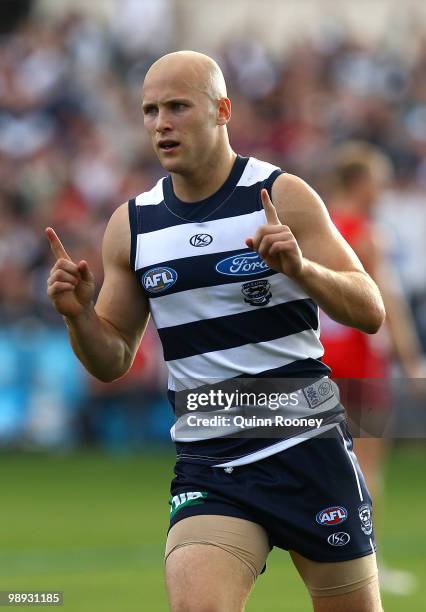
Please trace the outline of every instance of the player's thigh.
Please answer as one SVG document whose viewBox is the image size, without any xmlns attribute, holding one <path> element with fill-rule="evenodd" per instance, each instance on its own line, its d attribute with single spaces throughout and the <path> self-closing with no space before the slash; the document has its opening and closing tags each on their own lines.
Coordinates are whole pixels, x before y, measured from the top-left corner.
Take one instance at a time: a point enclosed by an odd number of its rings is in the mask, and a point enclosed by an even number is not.
<svg viewBox="0 0 426 612">
<path fill-rule="evenodd" d="M 262 570 L 269 552 L 269 541 L 263 528 L 256 524 L 239 518 L 214 515 L 200 515 L 186 518 L 175 524 L 170 530 L 166 546 L 166 585 L 172 612 L 239 612 L 244 609 L 244 605 L 257 576 Z"/>
<path fill-rule="evenodd" d="M 310 560 L 291 550 L 291 557 L 298 571 L 311 595 L 315 612 L 381 612 L 376 555 L 372 554 L 350 560 L 335 562 L 319 562 Z"/>
</svg>

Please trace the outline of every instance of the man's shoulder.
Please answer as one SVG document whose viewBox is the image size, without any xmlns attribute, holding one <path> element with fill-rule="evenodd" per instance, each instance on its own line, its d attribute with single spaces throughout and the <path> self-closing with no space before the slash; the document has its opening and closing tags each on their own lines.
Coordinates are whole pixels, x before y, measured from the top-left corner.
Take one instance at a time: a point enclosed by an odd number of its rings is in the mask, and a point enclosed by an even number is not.
<svg viewBox="0 0 426 612">
<path fill-rule="evenodd" d="M 279 198 L 284 196 L 288 203 L 292 202 L 297 203 L 307 201 L 312 201 L 312 197 L 319 198 L 318 194 L 315 191 L 305 180 L 298 176 L 288 173 L 282 173 L 276 179 L 273 186 L 273 195 Z"/>
</svg>

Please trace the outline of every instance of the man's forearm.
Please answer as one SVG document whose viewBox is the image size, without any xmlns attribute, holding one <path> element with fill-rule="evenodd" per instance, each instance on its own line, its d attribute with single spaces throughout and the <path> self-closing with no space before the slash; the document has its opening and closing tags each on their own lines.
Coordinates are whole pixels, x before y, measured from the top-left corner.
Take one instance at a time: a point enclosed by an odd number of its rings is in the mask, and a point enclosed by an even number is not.
<svg viewBox="0 0 426 612">
<path fill-rule="evenodd" d="M 304 258 L 303 272 L 296 281 L 319 306 L 325 312 L 333 319 L 340 323 L 357 328 L 367 333 L 376 333 L 384 321 L 385 313 L 383 302 L 378 287 L 367 273 L 360 271 L 334 271 Z"/>
<path fill-rule="evenodd" d="M 131 365 L 132 357 L 130 350 L 124 339 L 110 323 L 98 316 L 93 306 L 77 317 L 73 318 L 63 317 L 69 334 L 71 345 L 75 354 L 91 375 L 104 382 L 110 382 L 124 375 Z"/>
</svg>

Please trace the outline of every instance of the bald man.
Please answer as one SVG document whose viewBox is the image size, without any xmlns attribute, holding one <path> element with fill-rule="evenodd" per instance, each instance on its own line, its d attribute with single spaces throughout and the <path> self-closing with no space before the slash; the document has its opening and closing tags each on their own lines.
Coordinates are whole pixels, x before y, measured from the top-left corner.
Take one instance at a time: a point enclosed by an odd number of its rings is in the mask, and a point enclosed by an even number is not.
<svg viewBox="0 0 426 612">
<path fill-rule="evenodd" d="M 172 612 L 240 612 L 273 546 L 288 550 L 311 595 L 315 612 L 377 612 L 381 611 L 371 513 L 371 500 L 355 457 L 337 392 L 321 359 L 323 351 L 319 338 L 318 305 L 335 321 L 375 334 L 384 320 L 384 308 L 378 289 L 331 222 L 322 200 L 305 182 L 264 161 L 237 155 L 230 146 L 227 129 L 232 109 L 221 70 L 211 57 L 183 50 L 160 58 L 148 71 L 143 86 L 143 121 L 166 176 L 152 188 L 119 207 L 111 217 L 103 241 L 104 282 L 94 306 L 94 282 L 87 261 L 72 262 L 52 228 L 46 230 L 56 261 L 48 280 L 48 293 L 56 309 L 63 315 L 74 351 L 89 372 L 104 382 L 118 379 L 129 369 L 151 313 L 159 333 L 169 374 L 169 396 L 177 418 L 172 434 L 178 454 L 171 490 L 170 523 L 166 547 L 166 584 Z M 255 391 L 271 379 L 285 381 L 293 390 L 290 409 L 285 402 L 284 415 L 297 417 L 270 439 L 263 428 L 260 435 L 241 435 L 238 401 L 229 411 L 221 402 L 228 389 L 242 379 Z M 190 412 L 182 411 L 182 397 Z"/>
</svg>

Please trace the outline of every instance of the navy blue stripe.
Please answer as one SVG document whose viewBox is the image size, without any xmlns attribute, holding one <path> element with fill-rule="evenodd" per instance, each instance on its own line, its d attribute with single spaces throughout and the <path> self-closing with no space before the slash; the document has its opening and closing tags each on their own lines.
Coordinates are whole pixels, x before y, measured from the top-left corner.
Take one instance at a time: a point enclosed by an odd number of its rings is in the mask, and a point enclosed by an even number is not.
<svg viewBox="0 0 426 612">
<path fill-rule="evenodd" d="M 157 293 L 152 293 L 145 290 L 148 297 L 154 299 L 162 296 L 198 288 L 214 286 L 246 281 L 250 281 L 268 277 L 277 273 L 276 271 L 269 268 L 259 274 L 243 275 L 238 274 L 232 275 L 223 274 L 216 271 L 216 264 L 222 260 L 233 255 L 238 256 L 236 255 L 253 252 L 247 248 L 241 248 L 241 249 L 212 254 L 194 256 L 176 260 L 160 261 L 156 265 L 152 265 L 139 269 L 136 273 L 142 285 L 142 278 L 145 272 L 154 268 L 168 267 L 173 269 L 177 275 L 177 279 L 175 283 L 165 291 Z M 160 259 L 160 245 L 158 259 Z"/>
<path fill-rule="evenodd" d="M 164 328 L 158 330 L 164 351 L 165 361 L 180 359 L 209 352 L 229 349 L 250 343 L 265 342 L 318 327 L 318 310 L 316 305 L 310 298 L 283 303 L 267 308 L 256 308 L 251 311 Z"/>
<path fill-rule="evenodd" d="M 132 271 L 136 270 L 135 269 L 136 263 L 136 257 L 137 237 L 138 233 L 137 220 L 137 214 L 135 201 L 134 197 L 128 201 L 128 208 L 130 231 L 131 238 L 130 259 L 130 266 Z"/>
<path fill-rule="evenodd" d="M 244 378 L 282 378 L 311 379 L 314 381 L 323 376 L 331 374 L 331 369 L 319 359 L 308 358 L 303 360 L 298 360 L 284 366 L 281 366 L 255 374 L 244 374 Z"/>
</svg>

